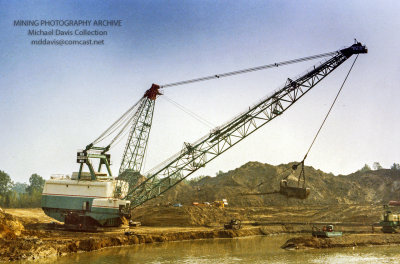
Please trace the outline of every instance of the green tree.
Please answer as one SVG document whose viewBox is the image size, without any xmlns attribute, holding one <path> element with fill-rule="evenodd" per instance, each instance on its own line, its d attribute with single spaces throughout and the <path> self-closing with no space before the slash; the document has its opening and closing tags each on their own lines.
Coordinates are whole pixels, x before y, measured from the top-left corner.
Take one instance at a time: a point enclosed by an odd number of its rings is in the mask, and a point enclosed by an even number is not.
<svg viewBox="0 0 400 264">
<path fill-rule="evenodd" d="M 380 170 L 384 168 L 380 165 L 380 163 L 379 162 L 374 162 L 373 165 L 373 169 L 376 170 Z"/>
<path fill-rule="evenodd" d="M 39 175 L 35 173 L 34 175 L 33 173 L 29 179 L 29 185 L 26 189 L 26 192 L 32 195 L 34 193 L 41 193 L 43 189 L 45 182 L 45 180 Z"/>
<path fill-rule="evenodd" d="M 0 170 L 0 196 L 3 196 L 7 194 L 12 187 L 12 183 L 11 179 L 9 175 L 3 171 Z"/>
<path fill-rule="evenodd" d="M 391 170 L 400 170 L 400 164 L 398 163 L 393 163 L 392 167 L 391 165 Z"/>
<path fill-rule="evenodd" d="M 221 170 L 219 170 L 216 174 L 216 176 L 220 176 L 221 175 L 225 173 Z"/>
<path fill-rule="evenodd" d="M 368 165 L 366 164 L 363 166 L 364 167 L 359 170 L 361 172 L 371 171 L 371 167 Z"/>
<path fill-rule="evenodd" d="M 13 185 L 12 190 L 15 191 L 17 193 L 25 193 L 28 186 L 28 184 L 24 183 L 17 182 Z"/>
</svg>

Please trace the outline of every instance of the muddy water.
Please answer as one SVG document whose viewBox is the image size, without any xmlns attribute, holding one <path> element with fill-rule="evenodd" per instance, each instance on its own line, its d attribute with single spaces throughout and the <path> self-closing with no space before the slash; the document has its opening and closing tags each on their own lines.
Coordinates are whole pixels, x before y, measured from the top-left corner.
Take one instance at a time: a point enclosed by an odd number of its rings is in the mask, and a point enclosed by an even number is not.
<svg viewBox="0 0 400 264">
<path fill-rule="evenodd" d="M 128 247 L 107 249 L 95 252 L 76 254 L 65 257 L 44 261 L 44 263 L 69 263 L 97 264 L 142 263 L 202 263 L 206 264 L 217 263 L 347 263 L 400 263 L 400 246 L 386 246 L 332 249 L 297 251 L 288 251 L 279 248 L 290 237 L 283 235 L 276 236 L 269 236 L 227 239 L 204 240 L 173 242 L 138 245 Z"/>
</svg>

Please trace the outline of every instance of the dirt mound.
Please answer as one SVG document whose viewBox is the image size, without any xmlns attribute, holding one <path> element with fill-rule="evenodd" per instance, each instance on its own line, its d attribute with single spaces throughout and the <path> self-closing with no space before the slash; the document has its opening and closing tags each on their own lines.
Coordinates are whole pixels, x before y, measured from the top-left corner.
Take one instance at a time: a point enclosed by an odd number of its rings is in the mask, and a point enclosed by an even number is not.
<svg viewBox="0 0 400 264">
<path fill-rule="evenodd" d="M 181 227 L 196 226 L 204 226 L 209 227 L 222 226 L 227 223 L 232 219 L 240 219 L 244 224 L 267 225 L 275 223 L 283 224 L 288 223 L 296 223 L 302 225 L 309 225 L 309 223 L 348 223 L 368 226 L 368 231 L 371 231 L 371 225 L 379 220 L 382 213 L 382 206 L 339 204 L 341 205 L 317 206 L 287 206 L 241 207 L 229 207 L 223 208 L 207 207 L 187 206 L 179 207 L 145 206 L 137 208 L 133 211 L 133 217 L 134 221 L 140 221 L 143 226 L 177 226 Z"/>
<path fill-rule="evenodd" d="M 353 182 L 357 182 L 361 186 L 365 199 L 372 200 L 379 202 L 384 202 L 386 203 L 391 200 L 400 200 L 400 172 L 395 170 L 383 169 L 382 170 L 361 172 L 356 172 L 344 177 Z"/>
<path fill-rule="evenodd" d="M 291 198 L 287 198 L 278 193 L 263 195 L 242 195 L 252 193 L 264 193 L 278 191 L 280 182 L 284 176 L 288 176 L 290 186 L 297 186 L 295 180 L 300 170 L 294 172 L 290 169 L 294 163 L 284 164 L 274 166 L 257 162 L 249 162 L 238 168 L 219 175 L 215 177 L 205 177 L 198 181 L 192 181 L 182 182 L 163 196 L 151 201 L 150 205 L 172 203 L 180 203 L 189 205 L 193 202 L 211 202 L 216 200 L 227 199 L 230 206 L 240 207 L 278 205 L 284 206 L 293 205 L 321 205 L 344 204 L 383 204 L 391 200 L 400 200 L 400 171 L 385 170 L 358 172 L 346 176 L 342 175 L 336 176 L 308 166 L 305 167 L 306 177 L 306 186 L 310 188 L 312 194 L 306 199 L 302 200 Z"/>
<path fill-rule="evenodd" d="M 0 238 L 8 239 L 12 239 L 17 237 L 21 235 L 21 233 L 24 229 L 24 227 L 15 217 L 11 215 L 6 213 L 0 208 Z"/>
<path fill-rule="evenodd" d="M 327 247 L 327 245 L 326 244 L 330 242 L 330 240 L 320 239 L 313 237 L 308 237 L 310 236 L 306 237 L 298 237 L 292 238 L 285 242 L 281 247 L 283 249 L 295 249 L 312 248 L 316 248 Z"/>
<path fill-rule="evenodd" d="M 133 217 L 135 221 L 139 221 L 146 226 L 210 226 L 221 225 L 228 222 L 231 218 L 238 218 L 239 214 L 228 210 L 224 210 L 220 208 L 187 206 L 179 207 L 153 207 L 147 206 L 145 207 L 134 209 Z"/>
</svg>

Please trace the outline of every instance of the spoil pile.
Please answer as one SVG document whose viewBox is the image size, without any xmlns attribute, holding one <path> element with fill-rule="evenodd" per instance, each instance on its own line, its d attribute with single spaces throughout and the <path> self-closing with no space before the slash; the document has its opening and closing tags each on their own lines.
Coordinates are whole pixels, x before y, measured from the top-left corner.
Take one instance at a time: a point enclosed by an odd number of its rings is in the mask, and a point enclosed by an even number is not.
<svg viewBox="0 0 400 264">
<path fill-rule="evenodd" d="M 24 229 L 24 226 L 13 216 L 7 213 L 5 213 L 0 207 L 0 239 L 12 239 L 17 237 L 21 235 L 21 233 Z"/>
<path fill-rule="evenodd" d="M 278 191 L 280 180 L 292 172 L 291 167 L 294 163 L 284 164 L 276 166 L 255 162 L 249 162 L 240 167 L 214 177 L 207 176 L 197 181 L 190 181 L 182 182 L 162 196 L 147 203 L 153 205 L 171 203 L 179 203 L 190 206 L 193 202 L 211 202 L 225 198 L 228 200 L 230 206 L 241 207 L 252 207 L 276 205 L 284 206 L 293 205 L 321 205 L 344 204 L 383 204 L 391 200 L 400 200 L 400 171 L 396 171 L 384 169 L 375 171 L 357 172 L 346 176 L 342 175 L 336 176 L 308 166 L 305 166 L 307 185 L 311 190 L 310 196 L 304 200 L 288 198 L 277 193 L 262 195 L 241 195 L 247 193 L 262 193 Z M 291 186 L 297 186 L 294 180 L 300 169 L 289 177 Z"/>
<path fill-rule="evenodd" d="M 240 215 L 236 212 L 231 210 L 222 210 L 219 208 L 207 207 L 209 208 L 192 206 L 174 207 L 149 207 L 145 206 L 134 210 L 133 216 L 135 220 L 140 222 L 146 226 L 177 226 L 181 227 L 196 226 L 222 226 L 222 224 L 228 222 L 233 218 L 239 218 Z"/>
<path fill-rule="evenodd" d="M 382 208 L 378 205 L 351 205 L 344 204 L 340 205 L 318 206 L 309 205 L 305 206 L 283 206 L 245 207 L 230 207 L 222 208 L 210 207 L 184 206 L 180 207 L 164 206 L 144 206 L 137 208 L 133 211 L 133 217 L 134 221 L 140 221 L 143 226 L 150 226 L 155 227 L 159 226 L 170 227 L 192 227 L 196 226 L 217 227 L 221 227 L 232 219 L 239 219 L 245 224 L 265 226 L 278 224 L 282 225 L 294 223 L 299 226 L 306 226 L 311 230 L 311 223 L 346 223 L 351 225 L 350 229 L 354 229 L 354 226 L 367 226 L 366 231 L 371 231 L 371 225 L 379 220 L 382 213 Z"/>
</svg>

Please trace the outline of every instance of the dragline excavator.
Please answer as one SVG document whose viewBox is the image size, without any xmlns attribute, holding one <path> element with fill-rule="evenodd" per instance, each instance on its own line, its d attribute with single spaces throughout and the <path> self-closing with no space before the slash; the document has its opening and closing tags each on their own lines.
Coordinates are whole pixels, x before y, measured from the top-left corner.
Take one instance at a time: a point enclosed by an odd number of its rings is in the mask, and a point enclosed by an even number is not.
<svg viewBox="0 0 400 264">
<path fill-rule="evenodd" d="M 71 176 L 53 177 L 46 181 L 42 195 L 42 208 L 47 215 L 68 225 L 73 225 L 83 229 L 88 227 L 99 226 L 119 226 L 122 222 L 124 217 L 129 218 L 133 209 L 154 198 L 164 193 L 205 165 L 284 112 L 333 71 L 353 55 L 367 53 L 367 47 L 357 42 L 349 47 L 333 52 L 231 72 L 163 85 L 154 84 L 145 93 L 141 99 L 126 112 L 95 140 L 77 153 L 77 161 L 79 165 L 79 172 L 74 172 Z M 173 86 L 214 79 L 290 64 L 323 57 L 327 57 L 323 61 L 309 69 L 306 73 L 296 78 L 288 79 L 283 86 L 247 109 L 228 122 L 214 129 L 209 133 L 192 144 L 185 143 L 183 149 L 158 166 L 148 172 L 145 177 L 140 175 L 151 127 L 156 98 L 161 95 L 161 89 Z M 128 133 L 128 138 L 123 155 L 118 177 L 113 177 L 110 167 L 110 156 L 107 151 L 121 138 Z M 109 143 L 102 146 L 98 145 L 110 136 L 114 136 Z M 106 168 L 105 172 L 101 171 L 102 167 Z"/>
</svg>

